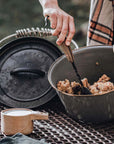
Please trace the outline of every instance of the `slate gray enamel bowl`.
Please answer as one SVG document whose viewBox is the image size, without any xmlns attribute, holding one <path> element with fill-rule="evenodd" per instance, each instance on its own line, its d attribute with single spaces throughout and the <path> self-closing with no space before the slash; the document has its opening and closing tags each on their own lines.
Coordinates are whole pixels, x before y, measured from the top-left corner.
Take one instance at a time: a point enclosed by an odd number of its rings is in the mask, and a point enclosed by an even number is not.
<svg viewBox="0 0 114 144">
<path fill-rule="evenodd" d="M 51 66 L 48 72 L 48 79 L 51 85 L 56 91 L 60 98 L 68 114 L 73 118 L 77 120 L 85 121 L 86 122 L 99 123 L 113 120 L 114 118 L 114 91 L 109 92 L 101 95 L 73 95 L 67 94 L 57 90 L 56 85 L 59 80 L 69 79 L 71 81 L 76 81 L 78 80 L 73 69 L 71 65 L 67 60 L 65 56 L 62 56 L 56 60 Z M 114 82 L 114 55 L 112 46 L 90 46 L 92 47 L 88 47 L 82 48 L 73 52 L 76 64 L 79 72 L 81 76 L 81 78 L 88 78 L 90 84 L 92 84 L 98 80 L 103 74 L 105 74 L 110 77 L 112 82 Z"/>
</svg>

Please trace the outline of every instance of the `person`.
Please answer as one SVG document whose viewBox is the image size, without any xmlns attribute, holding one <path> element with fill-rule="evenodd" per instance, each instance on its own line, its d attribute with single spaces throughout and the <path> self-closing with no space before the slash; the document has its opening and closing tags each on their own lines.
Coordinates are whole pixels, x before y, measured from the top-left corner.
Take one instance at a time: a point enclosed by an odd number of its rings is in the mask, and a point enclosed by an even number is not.
<svg viewBox="0 0 114 144">
<path fill-rule="evenodd" d="M 91 0 L 90 14 L 89 18 L 89 22 L 87 38 L 87 45 L 103 45 L 101 44 L 113 45 L 114 43 L 114 4 L 114 0 Z M 70 45 L 72 39 L 75 33 L 76 29 L 75 30 L 74 18 L 70 15 L 64 11 L 59 7 L 58 2 L 57 0 L 39 0 L 42 6 L 43 10 L 44 17 L 49 16 L 49 19 L 51 24 L 51 28 L 54 29 L 53 35 L 58 37 L 56 44 L 61 45 L 65 39 L 65 41 L 66 45 Z"/>
</svg>

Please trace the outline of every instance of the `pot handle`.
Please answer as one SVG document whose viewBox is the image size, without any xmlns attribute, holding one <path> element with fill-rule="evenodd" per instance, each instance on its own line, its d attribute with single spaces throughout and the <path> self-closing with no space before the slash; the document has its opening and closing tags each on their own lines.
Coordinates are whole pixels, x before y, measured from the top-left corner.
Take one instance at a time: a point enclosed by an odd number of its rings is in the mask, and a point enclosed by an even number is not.
<svg viewBox="0 0 114 144">
<path fill-rule="evenodd" d="M 32 111 L 32 114 L 30 114 L 31 118 L 31 120 L 48 120 L 48 113 L 41 112 L 37 111 Z"/>
<path fill-rule="evenodd" d="M 1 40 L 0 39 L 0 44 L 4 42 L 4 41 L 14 37 L 18 38 L 25 37 L 39 36 L 40 37 L 47 37 L 52 36 L 52 34 L 54 30 L 52 29 L 44 28 L 40 28 L 38 27 L 34 28 L 32 27 L 31 29 L 29 28 L 17 30 L 16 33 L 10 35 L 6 37 Z M 78 49 L 79 48 L 77 44 L 74 40 L 71 41 L 72 43 L 75 47 L 75 49 Z"/>
</svg>

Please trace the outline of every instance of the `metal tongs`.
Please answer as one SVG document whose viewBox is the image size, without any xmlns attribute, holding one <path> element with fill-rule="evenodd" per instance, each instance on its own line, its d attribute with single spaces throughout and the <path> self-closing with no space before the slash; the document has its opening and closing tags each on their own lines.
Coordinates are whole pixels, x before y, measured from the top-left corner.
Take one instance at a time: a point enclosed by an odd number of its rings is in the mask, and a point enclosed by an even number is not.
<svg viewBox="0 0 114 144">
<path fill-rule="evenodd" d="M 63 51 L 66 56 L 68 60 L 72 65 L 74 70 L 75 70 L 76 76 L 78 77 L 79 81 L 79 82 L 81 85 L 81 94 L 82 94 L 86 95 L 91 94 L 91 93 L 88 88 L 84 87 L 84 86 L 81 80 L 81 76 L 79 74 L 77 70 L 77 68 L 74 62 L 74 55 L 73 55 L 71 47 L 66 45 L 65 42 L 66 41 L 64 41 L 61 46 L 62 51 Z"/>
<path fill-rule="evenodd" d="M 72 66 L 75 71 L 76 75 L 78 78 L 81 85 L 81 93 L 85 95 L 90 94 L 91 94 L 91 93 L 88 88 L 84 87 L 83 82 L 82 84 L 81 78 L 77 70 L 76 66 L 74 62 L 74 55 L 73 55 L 71 47 L 66 45 L 65 42 L 66 41 L 64 41 L 61 46 L 62 51 L 63 51 L 66 56 L 68 60 L 72 65 Z M 49 16 L 46 16 L 45 19 L 45 26 L 47 26 L 48 22 L 48 20 Z"/>
</svg>

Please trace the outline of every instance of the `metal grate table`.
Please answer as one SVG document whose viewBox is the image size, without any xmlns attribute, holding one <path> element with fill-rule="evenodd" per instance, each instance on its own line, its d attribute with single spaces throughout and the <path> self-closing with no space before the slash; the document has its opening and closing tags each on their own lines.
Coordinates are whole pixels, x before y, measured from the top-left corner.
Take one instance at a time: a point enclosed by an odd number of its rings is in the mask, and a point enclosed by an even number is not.
<svg viewBox="0 0 114 144">
<path fill-rule="evenodd" d="M 35 120 L 34 123 L 34 129 L 33 133 L 29 135 L 31 137 L 35 139 L 40 139 L 44 138 L 46 141 L 47 142 L 51 144 L 110 144 L 114 143 L 114 122 L 112 122 L 101 124 L 88 124 L 81 122 L 77 122 L 68 116 L 64 109 L 64 108 L 58 98 L 54 98 L 54 99 L 45 105 L 41 107 L 35 109 L 33 110 L 38 110 L 49 113 L 49 120 L 47 121 L 42 120 L 40 121 Z M 7 107 L 1 106 L 1 110 L 6 108 Z M 0 137 L 2 138 L 5 136 L 0 133 Z"/>
</svg>

